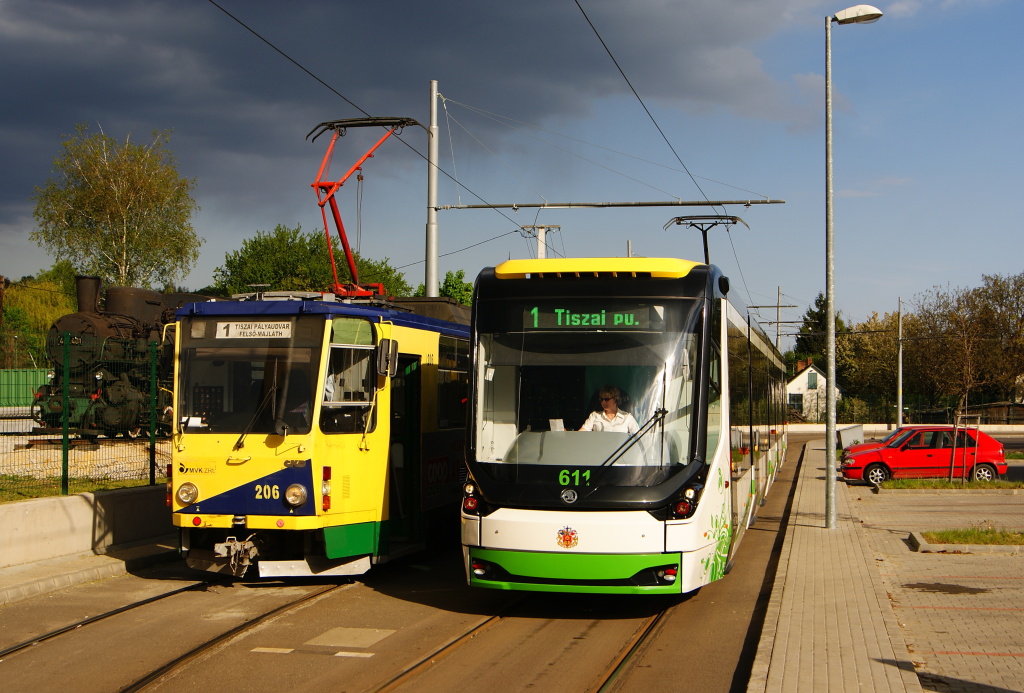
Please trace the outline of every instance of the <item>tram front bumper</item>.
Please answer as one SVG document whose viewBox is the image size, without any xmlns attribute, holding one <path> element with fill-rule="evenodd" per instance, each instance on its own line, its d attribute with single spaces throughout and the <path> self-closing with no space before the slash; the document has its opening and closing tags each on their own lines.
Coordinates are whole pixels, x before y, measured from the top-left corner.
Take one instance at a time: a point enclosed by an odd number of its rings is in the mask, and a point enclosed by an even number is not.
<svg viewBox="0 0 1024 693">
<path fill-rule="evenodd" d="M 551 592 L 569 592 L 623 594 L 680 594 L 682 582 L 678 579 L 682 566 L 682 555 L 677 553 L 619 554 L 600 554 L 535 552 L 465 547 L 465 556 L 468 581 L 471 586 L 494 589 Z"/>
</svg>

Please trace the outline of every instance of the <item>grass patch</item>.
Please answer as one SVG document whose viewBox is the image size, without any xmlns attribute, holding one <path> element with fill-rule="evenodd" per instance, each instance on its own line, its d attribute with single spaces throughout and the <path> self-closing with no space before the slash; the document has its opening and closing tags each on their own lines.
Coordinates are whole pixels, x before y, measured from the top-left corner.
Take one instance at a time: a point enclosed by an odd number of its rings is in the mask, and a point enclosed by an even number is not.
<svg viewBox="0 0 1024 693">
<path fill-rule="evenodd" d="M 957 480 L 950 482 L 945 479 L 891 479 L 880 484 L 881 489 L 930 489 L 951 490 L 974 489 L 1015 489 L 1024 488 L 1024 481 L 1012 480 L 998 480 L 986 482 L 968 481 L 964 482 Z"/>
<path fill-rule="evenodd" d="M 1024 451 L 1005 451 L 1004 456 L 1006 460 L 1024 460 Z"/>
<path fill-rule="evenodd" d="M 922 532 L 922 536 L 931 544 L 965 544 L 988 545 L 1024 545 L 1024 532 L 1019 532 L 989 528 L 972 528 L 964 529 Z"/>
<path fill-rule="evenodd" d="M 61 488 L 61 479 L 57 477 L 40 479 L 17 475 L 0 475 L 0 503 L 11 502 L 36 498 L 62 495 Z M 81 493 L 148 486 L 149 482 L 148 477 L 144 479 L 126 479 L 104 480 L 71 478 L 68 484 L 68 495 Z M 163 483 L 162 475 L 158 475 L 158 484 Z"/>
</svg>

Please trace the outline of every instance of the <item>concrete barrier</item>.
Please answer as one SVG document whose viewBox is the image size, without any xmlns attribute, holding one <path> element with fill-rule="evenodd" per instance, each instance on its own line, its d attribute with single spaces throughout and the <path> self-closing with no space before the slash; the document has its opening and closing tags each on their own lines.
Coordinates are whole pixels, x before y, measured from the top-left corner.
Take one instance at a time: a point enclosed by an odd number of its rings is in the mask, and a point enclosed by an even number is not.
<svg viewBox="0 0 1024 693">
<path fill-rule="evenodd" d="M 1001 435 L 1024 435 L 1024 425 L 1014 424 L 985 424 L 980 426 L 981 430 L 997 438 Z M 855 425 L 861 427 L 865 436 L 869 438 L 878 438 L 882 437 L 895 428 L 895 425 L 864 423 Z M 792 434 L 815 433 L 825 434 L 826 424 L 786 424 L 786 431 Z M 838 424 L 836 428 L 849 427 L 851 424 Z"/>
<path fill-rule="evenodd" d="M 166 488 L 161 485 L 78 494 L 74 496 L 39 498 L 0 505 L 0 525 L 5 529 L 0 535 L 0 568 L 31 563 L 38 561 L 88 552 L 102 554 L 112 547 L 128 545 L 172 534 L 175 530 L 165 501 Z"/>
</svg>

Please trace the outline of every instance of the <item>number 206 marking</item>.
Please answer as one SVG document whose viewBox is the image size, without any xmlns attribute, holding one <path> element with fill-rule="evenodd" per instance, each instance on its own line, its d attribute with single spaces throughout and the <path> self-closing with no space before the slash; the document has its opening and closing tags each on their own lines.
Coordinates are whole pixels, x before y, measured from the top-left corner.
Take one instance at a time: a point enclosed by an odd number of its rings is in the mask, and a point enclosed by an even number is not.
<svg viewBox="0 0 1024 693">
<path fill-rule="evenodd" d="M 257 484 L 255 487 L 255 498 L 267 500 L 272 499 L 276 500 L 280 498 L 280 489 L 278 485 L 271 486 L 266 484 L 262 485 Z"/>
</svg>

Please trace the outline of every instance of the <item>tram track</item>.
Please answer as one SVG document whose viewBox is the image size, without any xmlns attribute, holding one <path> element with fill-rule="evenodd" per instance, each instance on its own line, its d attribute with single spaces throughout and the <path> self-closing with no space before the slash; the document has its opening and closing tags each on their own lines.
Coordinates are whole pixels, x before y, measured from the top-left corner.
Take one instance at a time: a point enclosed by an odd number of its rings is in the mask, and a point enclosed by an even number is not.
<svg viewBox="0 0 1024 693">
<path fill-rule="evenodd" d="M 201 580 L 174 590 L 128 604 L 75 622 L 0 650 L 0 661 L 4 661 L 9 656 L 67 633 L 79 630 L 84 627 L 133 610 L 177 595 L 182 593 L 206 588 L 218 584 L 224 584 L 224 580 Z"/>
<path fill-rule="evenodd" d="M 627 643 L 619 657 L 608 667 L 597 685 L 590 689 L 587 693 L 607 693 L 612 690 L 619 678 L 631 665 L 635 656 L 647 642 L 653 638 L 665 616 L 672 607 L 667 606 L 647 619 L 638 630 L 633 638 Z"/>
<path fill-rule="evenodd" d="M 406 690 L 405 686 L 424 688 L 423 682 L 418 680 L 420 676 L 438 667 L 444 660 L 460 656 L 464 646 L 480 638 L 489 637 L 499 640 L 505 639 L 500 631 L 501 626 L 518 618 L 523 621 L 537 621 L 537 615 L 530 599 L 537 594 L 519 596 L 496 613 L 477 623 L 401 671 L 380 685 L 367 689 L 369 693 L 391 693 L 401 690 Z M 680 601 L 673 599 L 664 604 L 654 613 L 643 617 L 590 685 L 583 689 L 589 693 L 606 693 L 612 690 L 619 679 L 634 663 L 636 654 L 656 635 L 665 617 Z M 590 636 L 584 628 L 573 640 L 580 640 Z M 465 653 L 466 658 L 471 660 L 476 656 L 472 653 Z"/>
<path fill-rule="evenodd" d="M 186 585 L 102 611 L 40 634 L 34 634 L 0 650 L 0 670 L 11 690 L 60 689 L 70 687 L 84 691 L 148 690 L 150 685 L 172 676 L 187 664 L 217 650 L 217 646 L 340 589 L 354 584 L 348 581 L 325 584 L 248 584 L 216 575 L 213 579 L 191 581 Z M 167 634 L 173 631 L 185 636 L 168 640 Z M 153 642 L 161 642 L 161 647 L 151 647 Z"/>
<path fill-rule="evenodd" d="M 273 618 L 287 613 L 299 607 L 323 597 L 346 586 L 348 583 L 330 585 L 293 601 L 281 605 L 263 614 L 253 618 L 209 639 L 126 686 L 120 689 L 121 693 L 133 693 L 137 691 L 143 691 L 152 684 L 157 683 L 166 676 L 172 675 L 181 668 L 202 656 L 212 652 L 220 645 Z"/>
<path fill-rule="evenodd" d="M 489 617 L 473 626 L 457 637 L 448 642 L 403 670 L 380 686 L 372 689 L 372 693 L 388 693 L 397 689 L 402 685 L 411 681 L 419 674 L 454 652 L 463 645 L 492 627 L 500 623 L 502 619 L 507 617 L 526 597 L 521 595 L 507 604 L 500 612 Z"/>
</svg>

